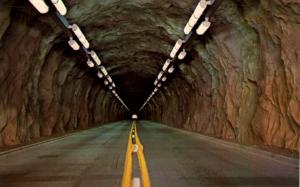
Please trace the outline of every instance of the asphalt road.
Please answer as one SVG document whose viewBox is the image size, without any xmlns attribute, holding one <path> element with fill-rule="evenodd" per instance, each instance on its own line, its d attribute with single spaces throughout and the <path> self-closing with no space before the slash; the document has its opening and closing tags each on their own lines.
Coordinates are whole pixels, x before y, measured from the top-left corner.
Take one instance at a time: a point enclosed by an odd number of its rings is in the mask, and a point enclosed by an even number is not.
<svg viewBox="0 0 300 187">
<path fill-rule="evenodd" d="M 218 186 L 298 186 L 298 160 L 272 155 L 259 150 L 245 147 L 189 132 L 179 130 L 155 123 L 142 121 L 137 124 L 138 131 L 144 150 L 150 176 L 153 187 Z M 124 163 L 124 159 L 130 127 L 130 122 L 119 122 L 74 134 L 65 138 L 42 144 L 0 156 L 0 187 L 18 186 L 23 187 L 37 187 L 100 186 L 107 187 L 120 186 Z"/>
<path fill-rule="evenodd" d="M 89 130 L 78 133 L 56 141 L 43 144 L 23 150 L 11 153 L 0 157 L 0 187 L 9 187 L 13 186 L 22 187 L 55 187 L 100 186 L 105 187 L 116 186 L 120 186 L 120 182 L 122 177 L 124 159 L 130 127 L 130 122 L 121 122 L 110 125 L 106 125 L 99 128 Z"/>
<path fill-rule="evenodd" d="M 267 153 L 258 149 L 246 148 L 237 144 L 229 143 L 224 141 L 194 133 L 172 128 L 152 122 L 143 122 L 138 125 L 140 139 L 145 148 L 145 155 L 148 165 L 152 186 L 157 187 L 175 187 L 191 186 L 195 187 L 218 186 L 257 186 L 261 187 L 272 186 L 293 186 L 298 187 L 299 163 L 297 159 L 290 159 Z"/>
</svg>

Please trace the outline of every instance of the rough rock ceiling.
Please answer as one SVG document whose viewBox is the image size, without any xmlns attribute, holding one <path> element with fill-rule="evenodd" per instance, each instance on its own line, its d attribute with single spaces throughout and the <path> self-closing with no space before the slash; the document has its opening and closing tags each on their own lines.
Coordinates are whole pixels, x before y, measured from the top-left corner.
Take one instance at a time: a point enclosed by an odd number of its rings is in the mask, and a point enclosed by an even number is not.
<svg viewBox="0 0 300 187">
<path fill-rule="evenodd" d="M 143 114 L 146 118 L 163 122 L 167 124 L 242 143 L 287 148 L 295 150 L 299 147 L 300 121 L 300 60 L 299 21 L 300 3 L 296 0 L 237 0 L 225 0 L 213 18 L 213 25 L 204 38 L 195 38 L 189 49 L 189 59 L 179 66 L 173 77 L 145 109 Z M 84 54 L 74 53 L 67 44 L 68 37 L 53 15 L 39 15 L 28 2 L 5 0 L 0 6 L 0 57 L 1 103 L 0 128 L 2 144 L 16 144 L 44 135 L 90 126 L 112 120 L 123 119 L 126 114 L 123 108 L 112 98 L 94 72 L 86 67 Z M 66 15 L 70 21 L 79 24 L 98 53 L 117 85 L 117 90 L 130 108 L 134 110 L 139 108 L 150 92 L 154 81 L 176 40 L 183 35 L 183 29 L 197 2 L 190 0 L 182 1 L 172 0 L 131 0 L 127 1 L 97 0 L 64 0 L 70 12 Z"/>
<path fill-rule="evenodd" d="M 118 90 L 130 108 L 136 111 L 143 103 L 153 87 L 153 83 L 159 70 L 166 59 L 171 48 L 174 44 L 175 39 L 182 35 L 182 29 L 192 10 L 194 2 L 192 1 L 179 2 L 175 1 L 79 1 L 74 1 L 69 4 L 71 8 L 68 17 L 75 22 L 77 22 L 83 27 L 89 38 L 93 40 L 93 45 L 96 46 L 105 63 L 109 69 L 118 86 Z"/>
</svg>

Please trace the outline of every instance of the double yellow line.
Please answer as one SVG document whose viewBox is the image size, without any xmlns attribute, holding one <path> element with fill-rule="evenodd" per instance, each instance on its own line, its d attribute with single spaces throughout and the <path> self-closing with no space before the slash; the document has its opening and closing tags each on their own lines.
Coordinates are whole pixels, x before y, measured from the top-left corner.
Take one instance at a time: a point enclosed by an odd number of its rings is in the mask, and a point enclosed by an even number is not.
<svg viewBox="0 0 300 187">
<path fill-rule="evenodd" d="M 146 162 L 143 151 L 143 146 L 140 141 L 138 135 L 136 125 L 136 121 L 133 121 L 129 136 L 127 149 L 126 154 L 124 169 L 124 171 L 122 181 L 122 187 L 131 187 L 132 185 L 132 179 L 133 161 L 133 157 L 134 153 L 137 153 L 138 161 L 139 162 L 140 174 L 142 179 L 142 183 L 143 187 L 150 187 L 151 185 L 149 176 Z"/>
</svg>

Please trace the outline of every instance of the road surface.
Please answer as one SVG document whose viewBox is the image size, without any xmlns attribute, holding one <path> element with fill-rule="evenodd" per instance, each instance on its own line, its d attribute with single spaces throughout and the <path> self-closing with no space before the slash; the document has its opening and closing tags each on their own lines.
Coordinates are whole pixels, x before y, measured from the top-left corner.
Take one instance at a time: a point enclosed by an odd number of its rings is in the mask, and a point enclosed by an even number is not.
<svg viewBox="0 0 300 187">
<path fill-rule="evenodd" d="M 244 148 L 244 147 L 207 137 L 194 133 L 179 130 L 151 122 L 138 122 L 138 132 L 143 145 L 151 181 L 153 187 L 218 186 L 298 186 L 298 160 L 276 156 L 272 157 L 260 150 Z M 130 122 L 123 121 L 70 135 L 64 138 L 0 156 L 0 186 L 7 187 L 13 186 L 28 187 L 37 187 L 100 186 L 107 187 L 120 186 L 123 170 L 125 154 L 130 127 Z"/>
<path fill-rule="evenodd" d="M 294 159 L 274 158 L 262 151 L 254 149 L 246 149 L 241 146 L 194 133 L 172 128 L 152 122 L 144 122 L 138 126 L 140 139 L 145 149 L 145 155 L 148 165 L 152 186 L 161 186 L 165 187 L 182 186 L 204 187 L 211 186 L 244 186 L 258 186 L 262 187 L 271 186 L 293 186 L 298 187 L 298 179 L 299 169 L 298 160 Z"/>
<path fill-rule="evenodd" d="M 54 187 L 99 186 L 107 187 L 114 186 L 119 186 L 122 176 L 124 159 L 130 127 L 130 122 L 121 122 L 110 125 L 103 126 L 99 128 L 89 130 L 69 136 L 63 139 L 48 143 L 24 150 L 11 153 L 0 157 L 0 187 L 8 187 L 12 186 L 23 187 Z"/>
</svg>

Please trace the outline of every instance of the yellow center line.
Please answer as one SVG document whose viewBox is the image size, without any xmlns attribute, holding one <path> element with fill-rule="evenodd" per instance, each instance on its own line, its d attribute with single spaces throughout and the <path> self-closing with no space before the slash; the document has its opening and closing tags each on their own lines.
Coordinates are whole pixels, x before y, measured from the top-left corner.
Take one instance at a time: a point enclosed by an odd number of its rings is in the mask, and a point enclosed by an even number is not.
<svg viewBox="0 0 300 187">
<path fill-rule="evenodd" d="M 143 146 L 140 141 L 137 130 L 136 126 L 136 122 L 134 120 L 135 129 L 136 137 L 136 141 L 139 148 L 137 153 L 139 162 L 140 170 L 142 178 L 142 181 L 143 187 L 150 187 L 151 185 L 148 170 L 144 154 L 143 150 Z"/>
<path fill-rule="evenodd" d="M 131 187 L 133 162 L 134 146 L 133 148 L 134 144 L 132 142 L 132 136 L 134 133 L 135 142 L 138 147 L 137 154 L 138 159 L 139 163 L 140 172 L 142 180 L 142 183 L 143 187 L 151 187 L 151 185 L 147 166 L 146 161 L 144 156 L 143 147 L 138 136 L 136 124 L 136 121 L 133 121 L 129 136 L 126 154 L 125 162 L 124 167 L 124 171 L 122 179 L 122 187 Z"/>
</svg>

